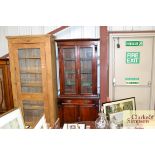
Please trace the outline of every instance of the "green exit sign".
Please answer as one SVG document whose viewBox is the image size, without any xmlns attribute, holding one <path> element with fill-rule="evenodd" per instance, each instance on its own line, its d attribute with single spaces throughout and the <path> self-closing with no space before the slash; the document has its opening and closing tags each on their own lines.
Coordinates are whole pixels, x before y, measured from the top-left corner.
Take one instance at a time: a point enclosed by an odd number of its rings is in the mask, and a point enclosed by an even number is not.
<svg viewBox="0 0 155 155">
<path fill-rule="evenodd" d="M 128 46 L 143 46 L 143 41 L 126 41 L 125 45 Z"/>
<path fill-rule="evenodd" d="M 140 62 L 140 52 L 126 52 L 126 64 L 139 64 Z"/>
</svg>

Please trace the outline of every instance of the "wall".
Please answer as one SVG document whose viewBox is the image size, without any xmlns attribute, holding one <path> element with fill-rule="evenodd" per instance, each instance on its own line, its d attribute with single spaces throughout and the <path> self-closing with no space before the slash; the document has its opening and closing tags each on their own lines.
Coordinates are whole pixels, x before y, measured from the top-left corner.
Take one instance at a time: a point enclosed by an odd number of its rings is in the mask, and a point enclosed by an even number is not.
<svg viewBox="0 0 155 155">
<path fill-rule="evenodd" d="M 0 56 L 2 56 L 8 53 L 7 41 L 5 37 L 7 36 L 20 35 L 24 35 L 41 34 L 45 34 L 55 29 L 60 26 L 22 26 L 0 26 Z M 59 39 L 79 38 L 99 38 L 99 26 L 72 26 L 56 34 L 56 38 Z M 140 31 L 151 30 L 155 30 L 155 26 L 109 26 L 108 29 L 110 31 Z"/>
<path fill-rule="evenodd" d="M 108 31 L 150 31 L 155 30 L 155 26 L 109 26 L 108 29 Z"/>
<path fill-rule="evenodd" d="M 10 36 L 23 35 L 30 35 L 35 34 L 33 35 L 41 34 L 45 34 L 49 32 L 58 27 L 57 25 L 57 27 L 55 26 L 48 27 L 38 26 L 0 26 L 0 57 L 8 53 L 8 46 L 6 36 Z"/>
</svg>

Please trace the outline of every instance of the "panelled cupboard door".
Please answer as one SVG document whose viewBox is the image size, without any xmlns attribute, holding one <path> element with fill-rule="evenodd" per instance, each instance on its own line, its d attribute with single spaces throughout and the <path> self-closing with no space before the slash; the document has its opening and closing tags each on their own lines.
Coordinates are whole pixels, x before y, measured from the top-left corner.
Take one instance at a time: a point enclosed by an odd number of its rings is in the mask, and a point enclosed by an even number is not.
<svg viewBox="0 0 155 155">
<path fill-rule="evenodd" d="M 95 121 L 98 116 L 98 109 L 96 105 L 92 104 L 85 104 L 80 106 L 79 107 L 79 113 L 80 121 Z"/>
<path fill-rule="evenodd" d="M 62 103 L 62 111 L 63 119 L 63 123 L 69 123 L 78 122 L 79 112 L 79 110 L 78 105 L 64 103 L 63 105 Z"/>
</svg>

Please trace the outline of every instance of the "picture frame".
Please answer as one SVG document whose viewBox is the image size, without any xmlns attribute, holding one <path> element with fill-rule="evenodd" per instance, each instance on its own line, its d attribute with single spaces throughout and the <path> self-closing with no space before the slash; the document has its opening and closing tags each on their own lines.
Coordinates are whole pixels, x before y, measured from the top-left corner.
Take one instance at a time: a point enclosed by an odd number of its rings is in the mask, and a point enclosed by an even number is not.
<svg viewBox="0 0 155 155">
<path fill-rule="evenodd" d="M 25 129 L 24 121 L 23 118 L 22 113 L 20 108 L 16 108 L 14 109 L 9 111 L 1 115 L 0 116 L 0 129 Z"/>
<path fill-rule="evenodd" d="M 48 129 L 48 126 L 46 122 L 45 115 L 43 115 L 37 123 L 33 129 Z"/>
<path fill-rule="evenodd" d="M 108 120 L 111 121 L 115 121 L 115 123 L 120 124 L 124 123 L 123 122 L 123 111 L 128 110 L 136 110 L 136 108 L 135 97 L 129 97 L 131 98 L 127 98 L 119 100 L 112 101 L 108 102 L 102 103 L 102 105 L 104 112 L 106 115 Z"/>
<path fill-rule="evenodd" d="M 85 124 L 77 123 L 71 123 L 67 124 L 65 123 L 63 127 L 63 129 L 85 129 Z"/>
</svg>

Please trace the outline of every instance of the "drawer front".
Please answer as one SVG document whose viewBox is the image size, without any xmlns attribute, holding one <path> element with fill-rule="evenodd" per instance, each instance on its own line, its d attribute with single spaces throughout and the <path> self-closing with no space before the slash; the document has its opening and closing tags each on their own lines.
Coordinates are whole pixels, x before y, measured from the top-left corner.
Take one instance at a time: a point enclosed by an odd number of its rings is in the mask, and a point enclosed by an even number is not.
<svg viewBox="0 0 155 155">
<path fill-rule="evenodd" d="M 68 103 L 79 104 L 79 105 L 82 104 L 92 104 L 94 102 L 91 100 L 66 100 L 68 99 L 61 101 L 64 103 Z"/>
</svg>

